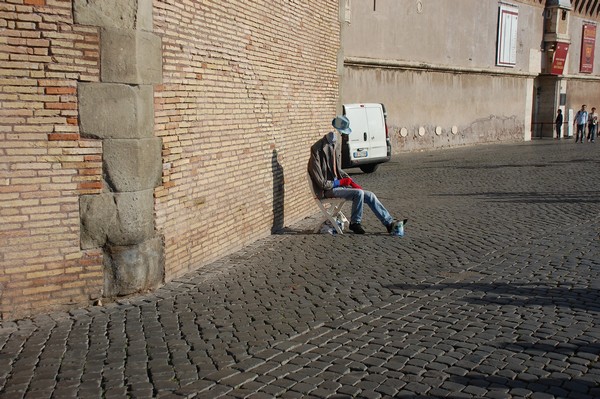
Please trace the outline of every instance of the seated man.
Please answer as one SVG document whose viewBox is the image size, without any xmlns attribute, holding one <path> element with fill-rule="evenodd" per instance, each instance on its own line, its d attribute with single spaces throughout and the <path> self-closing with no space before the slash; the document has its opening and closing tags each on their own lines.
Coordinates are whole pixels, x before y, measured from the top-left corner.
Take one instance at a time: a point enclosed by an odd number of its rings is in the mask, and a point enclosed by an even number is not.
<svg viewBox="0 0 600 399">
<path fill-rule="evenodd" d="M 388 233 L 393 233 L 399 226 L 403 227 L 407 220 L 401 221 L 395 220 L 372 192 L 363 189 L 350 178 L 348 174 L 340 168 L 341 156 L 340 152 L 336 150 L 336 133 L 332 130 L 311 147 L 311 153 L 308 166 L 308 171 L 310 175 L 317 195 L 321 198 L 341 198 L 352 202 L 352 213 L 349 227 L 355 234 L 364 234 L 365 231 L 361 224 L 363 211 L 363 204 L 366 202 L 376 216 L 387 229 Z M 349 120 L 344 116 L 338 116 L 332 120 L 333 127 L 342 134 L 351 134 Z"/>
</svg>

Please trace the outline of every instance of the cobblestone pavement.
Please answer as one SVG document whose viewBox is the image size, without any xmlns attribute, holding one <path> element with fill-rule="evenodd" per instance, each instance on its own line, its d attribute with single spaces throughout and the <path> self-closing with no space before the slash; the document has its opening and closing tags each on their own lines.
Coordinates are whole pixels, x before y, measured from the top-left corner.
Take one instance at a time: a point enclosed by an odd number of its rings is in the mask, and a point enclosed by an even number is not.
<svg viewBox="0 0 600 399">
<path fill-rule="evenodd" d="M 600 252 L 599 248 L 600 144 L 575 144 L 570 140 L 484 146 L 400 155 L 371 175 L 355 173 L 356 182 L 374 191 L 395 216 L 410 218 L 405 238 L 389 237 L 370 211 L 365 209 L 367 236 L 306 234 L 302 224 L 265 239 L 203 269 L 171 283 L 152 294 L 111 304 L 0 324 L 0 398 L 205 398 L 388 397 L 411 398 L 600 398 Z"/>
</svg>

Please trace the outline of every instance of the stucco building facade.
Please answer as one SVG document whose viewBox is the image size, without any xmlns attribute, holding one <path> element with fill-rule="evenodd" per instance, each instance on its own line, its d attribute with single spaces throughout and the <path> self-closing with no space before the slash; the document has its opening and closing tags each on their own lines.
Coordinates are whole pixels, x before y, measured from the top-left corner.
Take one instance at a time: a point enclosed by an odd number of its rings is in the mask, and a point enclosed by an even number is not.
<svg viewBox="0 0 600 399">
<path fill-rule="evenodd" d="M 596 26 L 599 5 L 593 1 L 436 1 L 352 0 L 329 1 L 79 0 L 0 0 L 0 316 L 5 319 L 86 305 L 105 297 L 117 297 L 151 290 L 299 220 L 316 211 L 309 197 L 305 171 L 309 145 L 330 129 L 330 121 L 346 102 L 383 102 L 386 106 L 394 152 L 493 142 L 518 141 L 549 135 L 544 124 L 558 108 L 577 109 L 581 103 L 600 103 L 597 64 L 581 69 L 581 49 L 596 47 L 595 40 L 582 47 L 583 25 Z M 556 57 L 549 55 L 560 42 L 570 44 L 562 73 L 550 73 Z M 498 64 L 500 10 L 513 25 L 502 36 L 509 49 Z"/>
<path fill-rule="evenodd" d="M 502 1 L 488 0 L 443 1 L 419 0 L 404 2 L 377 0 L 364 1 L 344 0 L 342 4 L 342 54 L 339 59 L 344 72 L 341 87 L 341 103 L 382 102 L 386 105 L 393 148 L 398 152 L 488 142 L 518 141 L 552 136 L 555 113 L 561 107 L 567 121 L 569 110 L 577 111 L 582 103 L 600 105 L 599 66 L 592 61 L 592 69 L 582 70 L 582 36 L 585 25 L 596 27 L 600 3 L 586 0 L 564 1 L 529 0 Z M 568 46 L 562 71 L 553 70 L 560 57 L 555 50 L 557 44 Z M 504 41 L 508 44 L 507 56 L 513 59 L 499 60 L 499 51 Z M 512 28 L 502 32 L 503 12 L 511 18 Z M 595 37 L 586 48 L 599 49 Z"/>
</svg>

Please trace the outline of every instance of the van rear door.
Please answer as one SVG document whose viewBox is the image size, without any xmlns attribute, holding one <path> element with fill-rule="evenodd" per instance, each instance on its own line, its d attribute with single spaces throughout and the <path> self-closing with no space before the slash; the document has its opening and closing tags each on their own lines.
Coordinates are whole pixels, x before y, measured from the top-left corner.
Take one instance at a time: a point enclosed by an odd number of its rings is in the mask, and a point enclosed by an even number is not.
<svg viewBox="0 0 600 399">
<path fill-rule="evenodd" d="M 387 154 L 386 128 L 385 124 L 384 113 L 381 104 L 366 104 L 365 106 L 366 116 L 368 127 L 367 131 L 370 150 L 370 158 L 385 158 Z"/>
<path fill-rule="evenodd" d="M 365 108 L 357 104 L 345 105 L 345 113 L 349 120 L 352 131 L 348 138 L 349 154 L 348 154 L 351 162 L 365 160 L 370 154 L 369 136 L 367 132 L 369 128 L 365 110 Z"/>
<path fill-rule="evenodd" d="M 344 111 L 350 122 L 350 127 L 352 131 L 348 138 L 348 152 L 350 164 L 355 165 L 363 163 L 367 163 L 371 160 L 384 159 L 388 157 L 388 153 L 385 120 L 383 106 L 380 104 L 373 103 L 371 104 L 352 104 L 344 105 Z"/>
</svg>

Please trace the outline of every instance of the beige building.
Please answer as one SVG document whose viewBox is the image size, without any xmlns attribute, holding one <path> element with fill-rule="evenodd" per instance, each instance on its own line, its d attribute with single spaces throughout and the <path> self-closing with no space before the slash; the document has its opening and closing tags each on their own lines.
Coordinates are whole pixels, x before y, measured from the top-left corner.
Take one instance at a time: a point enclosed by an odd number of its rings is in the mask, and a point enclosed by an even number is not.
<svg viewBox="0 0 600 399">
<path fill-rule="evenodd" d="M 600 5 L 598 1 L 530 0 L 501 1 L 493 0 L 471 0 L 451 1 L 429 0 L 394 1 L 390 0 L 342 0 L 342 48 L 338 65 L 343 71 L 341 103 L 381 102 L 386 105 L 393 148 L 396 152 L 490 142 L 517 141 L 552 136 L 555 114 L 560 107 L 565 115 L 564 134 L 569 134 L 567 120 L 583 103 L 600 105 L 600 67 L 591 59 L 592 68 L 582 68 L 582 48 L 598 52 L 595 31 Z M 583 31 L 595 33 L 593 39 L 583 44 Z M 555 50 L 566 45 L 568 49 L 567 54 Z"/>
<path fill-rule="evenodd" d="M 116 297 L 149 291 L 316 212 L 308 191 L 305 169 L 310 145 L 330 129 L 330 121 L 344 102 L 381 102 L 386 105 L 394 152 L 489 142 L 518 141 L 550 136 L 554 112 L 561 106 L 567 114 L 582 103 L 600 104 L 598 68 L 593 59 L 599 1 L 394 0 L 343 0 L 337 1 L 241 0 L 9 0 L 0 3 L 0 318 L 7 319 L 86 305 L 104 297 Z M 565 67 L 556 74 L 561 58 Z"/>
</svg>

